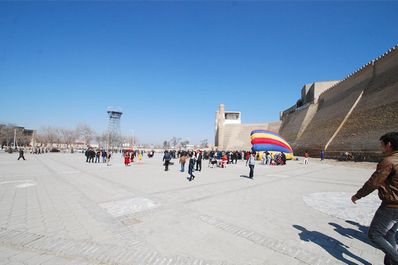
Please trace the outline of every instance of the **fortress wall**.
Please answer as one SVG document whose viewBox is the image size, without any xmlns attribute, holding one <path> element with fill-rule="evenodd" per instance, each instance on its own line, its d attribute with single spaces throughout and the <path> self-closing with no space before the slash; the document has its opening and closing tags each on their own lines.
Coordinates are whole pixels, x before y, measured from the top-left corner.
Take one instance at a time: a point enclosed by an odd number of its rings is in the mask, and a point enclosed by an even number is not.
<svg viewBox="0 0 398 265">
<path fill-rule="evenodd" d="M 250 134 L 252 130 L 259 129 L 270 130 L 276 132 L 278 132 L 280 126 L 280 122 L 278 120 L 277 122 L 273 122 L 261 124 L 232 124 L 224 125 L 224 137 L 223 150 L 251 150 L 251 145 Z"/>
<path fill-rule="evenodd" d="M 377 152 L 379 148 L 379 140 L 380 136 L 388 132 L 398 130 L 398 49 L 388 56 L 376 62 L 374 69 L 375 75 L 369 84 L 365 89 L 361 99 L 349 118 L 331 144 L 329 149 L 337 151 L 341 150 L 354 151 Z"/>
<path fill-rule="evenodd" d="M 392 68 L 396 67 L 398 64 L 398 45 L 397 45 L 381 56 L 376 60 L 375 65 L 375 74 L 378 75 L 390 70 Z"/>
<path fill-rule="evenodd" d="M 318 101 L 316 113 L 300 137 L 297 138 L 294 146 L 302 147 L 305 149 L 309 147 L 317 149 L 323 149 L 336 130 L 337 130 L 343 120 L 361 93 L 364 87 L 368 84 L 369 80 L 362 77 L 355 80 L 350 80 L 350 82 L 341 82 L 335 87 L 327 91 L 321 95 Z"/>
<path fill-rule="evenodd" d="M 317 110 L 309 122 L 309 118 L 303 119 L 303 112 L 297 111 L 283 117 L 280 134 L 290 140 L 295 149 L 295 153 L 301 153 L 305 150 L 313 150 L 313 155 L 319 155 L 319 150 L 323 149 L 333 135 L 337 133 L 328 147 L 328 151 L 355 151 L 359 152 L 366 151 L 376 153 L 378 149 L 378 140 L 381 135 L 389 131 L 398 130 L 398 50 L 396 47 L 377 59 L 367 64 L 321 94 L 317 103 L 310 105 Z M 299 131 L 305 127 L 301 136 Z M 308 127 L 303 122 L 308 121 Z M 347 115 L 352 108 L 352 113 Z M 357 101 L 357 106 L 353 107 Z M 346 121 L 342 123 L 346 117 Z"/>
<path fill-rule="evenodd" d="M 285 115 L 281 124 L 280 128 L 279 133 L 288 143 L 292 144 L 292 148 L 294 145 L 295 141 L 296 141 L 303 124 L 308 111 L 309 111 L 309 106 L 299 109 L 292 113 Z"/>
</svg>

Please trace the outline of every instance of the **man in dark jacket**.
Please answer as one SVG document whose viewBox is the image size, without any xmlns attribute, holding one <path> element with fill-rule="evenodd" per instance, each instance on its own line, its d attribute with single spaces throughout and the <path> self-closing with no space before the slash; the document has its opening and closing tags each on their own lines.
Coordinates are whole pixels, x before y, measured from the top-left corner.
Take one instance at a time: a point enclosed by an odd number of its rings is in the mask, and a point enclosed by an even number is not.
<svg viewBox="0 0 398 265">
<path fill-rule="evenodd" d="M 19 156 L 17 160 L 20 160 L 18 159 L 23 158 L 23 160 L 25 160 L 24 156 L 24 152 L 22 148 L 19 150 Z"/>
<path fill-rule="evenodd" d="M 392 132 L 384 135 L 380 138 L 380 148 L 385 156 L 383 160 L 377 165 L 377 169 L 363 186 L 351 199 L 353 203 L 378 189 L 378 193 L 379 197 L 382 201 L 381 205 L 376 212 L 374 216 L 369 229 L 368 236 L 373 243 L 381 250 L 385 253 L 384 264 L 391 265 L 398 264 L 398 258 L 397 243 L 395 239 L 395 235 L 398 228 L 398 132 Z"/>
<path fill-rule="evenodd" d="M 199 151 L 198 154 L 196 162 L 196 171 L 201 171 L 202 161 L 202 151 Z"/>
<path fill-rule="evenodd" d="M 168 167 L 171 159 L 171 154 L 166 150 L 164 153 L 163 159 L 165 168 L 165 171 L 168 171 Z"/>
<path fill-rule="evenodd" d="M 188 173 L 189 175 L 188 180 L 191 181 L 195 178 L 194 173 L 193 175 L 195 160 L 193 156 L 193 154 L 189 154 L 189 158 Z"/>
</svg>

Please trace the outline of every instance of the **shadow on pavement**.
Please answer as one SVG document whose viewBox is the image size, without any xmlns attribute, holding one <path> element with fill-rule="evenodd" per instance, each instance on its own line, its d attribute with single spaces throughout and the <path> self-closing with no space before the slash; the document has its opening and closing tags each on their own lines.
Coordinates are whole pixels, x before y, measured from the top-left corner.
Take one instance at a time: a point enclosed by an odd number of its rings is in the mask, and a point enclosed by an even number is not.
<svg viewBox="0 0 398 265">
<path fill-rule="evenodd" d="M 347 228 L 335 223 L 329 223 L 329 225 L 333 226 L 335 231 L 341 235 L 348 238 L 352 239 L 356 239 L 361 241 L 374 247 L 375 247 L 373 243 L 368 239 L 367 234 L 368 228 L 355 222 L 346 220 L 347 223 L 354 225 L 358 227 L 358 230 L 350 228 Z"/>
<path fill-rule="evenodd" d="M 299 225 L 293 225 L 294 228 L 300 231 L 299 236 L 302 241 L 309 242 L 313 242 L 321 247 L 331 255 L 338 260 L 350 265 L 363 264 L 368 265 L 372 264 L 358 256 L 354 254 L 348 250 L 349 247 L 345 245 L 341 242 L 329 236 L 317 231 L 310 231 L 303 227 Z M 354 262 L 345 258 L 343 254 L 352 258 L 358 262 Z"/>
<path fill-rule="evenodd" d="M 241 178 L 245 178 L 252 179 L 248 176 L 244 175 L 240 175 Z"/>
<path fill-rule="evenodd" d="M 346 223 L 348 223 L 352 225 L 357 226 L 359 230 L 360 231 L 366 234 L 368 233 L 368 227 L 362 225 L 354 221 L 346 220 Z"/>
</svg>

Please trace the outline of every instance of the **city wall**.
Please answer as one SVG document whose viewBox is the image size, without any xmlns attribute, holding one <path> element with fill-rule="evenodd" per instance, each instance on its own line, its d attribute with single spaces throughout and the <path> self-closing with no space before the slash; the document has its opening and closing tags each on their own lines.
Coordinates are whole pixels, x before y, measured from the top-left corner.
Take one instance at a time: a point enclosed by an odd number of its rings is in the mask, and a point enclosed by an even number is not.
<svg viewBox="0 0 398 265">
<path fill-rule="evenodd" d="M 280 126 L 280 122 L 279 121 L 273 122 L 261 124 L 232 124 L 224 125 L 224 137 L 221 150 L 251 150 L 251 145 L 250 134 L 252 130 L 260 129 L 273 131 L 278 132 Z"/>
<path fill-rule="evenodd" d="M 304 150 L 308 150 L 312 156 L 319 156 L 320 150 L 326 150 L 326 153 L 333 157 L 339 157 L 343 152 L 359 153 L 364 154 L 368 160 L 377 160 L 380 156 L 378 138 L 389 131 L 398 131 L 398 49 L 396 45 L 386 53 L 362 67 L 325 91 L 313 102 L 289 112 L 281 117 L 282 124 L 279 132 L 292 146 L 296 154 L 302 154 Z"/>
</svg>

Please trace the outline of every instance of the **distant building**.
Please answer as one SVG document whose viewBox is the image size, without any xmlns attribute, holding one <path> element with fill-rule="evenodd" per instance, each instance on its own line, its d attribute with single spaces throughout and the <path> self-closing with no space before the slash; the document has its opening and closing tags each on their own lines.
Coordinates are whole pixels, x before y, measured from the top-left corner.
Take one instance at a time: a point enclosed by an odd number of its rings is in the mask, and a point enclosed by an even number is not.
<svg viewBox="0 0 398 265">
<path fill-rule="evenodd" d="M 277 132 L 279 131 L 281 121 L 276 121 L 267 123 L 251 124 L 241 124 L 241 112 L 237 111 L 225 111 L 224 104 L 220 104 L 219 109 L 216 113 L 215 126 L 215 147 L 219 150 L 248 150 L 251 148 L 250 137 L 250 131 L 257 129 L 262 129 Z"/>
<path fill-rule="evenodd" d="M 27 129 L 24 127 L 11 124 L 0 124 L 0 142 L 1 146 L 26 146 L 31 145 L 32 140 L 33 138 L 34 130 L 30 129 Z"/>
</svg>

